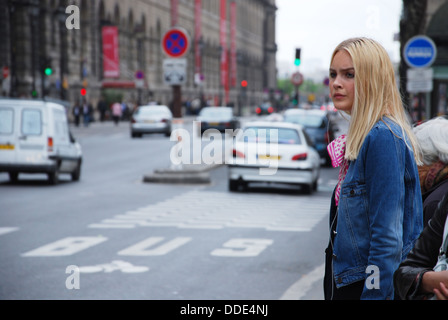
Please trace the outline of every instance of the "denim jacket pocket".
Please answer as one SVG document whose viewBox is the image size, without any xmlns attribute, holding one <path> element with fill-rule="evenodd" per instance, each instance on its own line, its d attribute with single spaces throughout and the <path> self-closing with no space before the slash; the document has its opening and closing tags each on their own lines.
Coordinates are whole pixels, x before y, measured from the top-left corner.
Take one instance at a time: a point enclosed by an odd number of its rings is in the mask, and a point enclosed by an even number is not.
<svg viewBox="0 0 448 320">
<path fill-rule="evenodd" d="M 344 240 L 352 245 L 352 255 L 353 253 L 351 264 L 354 266 L 361 266 L 367 264 L 367 259 L 366 252 L 368 252 L 370 235 L 370 230 L 368 214 L 368 204 L 366 190 L 366 185 L 356 182 L 343 185 L 341 191 L 341 206 L 340 211 L 341 221 L 338 221 L 345 230 L 343 231 L 348 238 Z"/>
</svg>

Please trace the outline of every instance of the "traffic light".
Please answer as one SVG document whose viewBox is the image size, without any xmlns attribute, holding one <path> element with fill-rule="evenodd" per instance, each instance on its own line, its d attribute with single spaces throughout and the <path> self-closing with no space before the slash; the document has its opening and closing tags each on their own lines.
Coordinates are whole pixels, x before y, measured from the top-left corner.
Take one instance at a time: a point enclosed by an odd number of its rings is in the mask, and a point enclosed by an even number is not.
<svg viewBox="0 0 448 320">
<path fill-rule="evenodd" d="M 295 93 L 292 98 L 292 101 L 293 105 L 298 105 L 299 99 L 299 94 L 297 93 Z"/>
<path fill-rule="evenodd" d="M 81 88 L 80 93 L 83 97 L 84 96 L 86 95 L 86 89 L 85 88 Z"/>
<path fill-rule="evenodd" d="M 45 58 L 47 59 L 44 59 L 42 67 L 44 74 L 48 76 L 52 75 L 53 71 L 51 64 L 51 59 L 49 58 Z"/>
<path fill-rule="evenodd" d="M 301 64 L 301 57 L 300 59 L 301 50 L 300 48 L 296 48 L 295 53 L 295 59 L 294 63 L 297 67 L 298 66 Z"/>
<path fill-rule="evenodd" d="M 247 82 L 246 80 L 242 80 L 241 82 L 241 86 L 244 88 L 246 88 L 248 83 Z"/>
</svg>

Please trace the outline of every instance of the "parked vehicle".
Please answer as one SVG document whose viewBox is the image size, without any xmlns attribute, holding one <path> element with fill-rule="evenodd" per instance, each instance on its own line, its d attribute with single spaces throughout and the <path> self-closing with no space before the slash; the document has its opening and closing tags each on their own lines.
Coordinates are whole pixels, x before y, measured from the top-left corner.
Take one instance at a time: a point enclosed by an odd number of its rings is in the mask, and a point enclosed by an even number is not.
<svg viewBox="0 0 448 320">
<path fill-rule="evenodd" d="M 173 116 L 171 110 L 167 106 L 163 105 L 147 105 L 143 106 L 138 106 L 131 116 L 130 126 L 131 138 L 140 137 L 144 134 L 159 133 L 164 133 L 168 138 L 171 134 L 172 128 L 172 122 Z"/>
<path fill-rule="evenodd" d="M 240 185 L 244 187 L 253 182 L 264 182 L 299 185 L 308 195 L 317 189 L 320 172 L 320 162 L 319 155 L 313 147 L 310 139 L 301 125 L 289 123 L 260 121 L 247 123 L 235 139 L 232 157 L 228 162 L 229 173 L 228 178 L 228 187 L 230 191 L 237 191 Z"/>
<path fill-rule="evenodd" d="M 221 132 L 225 132 L 226 128 L 227 129 L 237 130 L 240 126 L 240 122 L 238 118 L 233 114 L 233 110 L 231 107 L 219 106 L 203 107 L 195 121 L 200 122 L 200 129 L 202 135 L 207 129 L 216 129 Z"/>
<path fill-rule="evenodd" d="M 318 152 L 320 156 L 325 162 L 326 165 L 331 165 L 331 160 L 327 151 L 327 146 L 335 137 L 336 127 L 326 111 L 312 109 L 308 110 L 300 109 L 289 109 L 284 112 L 283 117 L 285 122 L 295 123 L 303 126 L 305 130 L 312 140 L 315 148 Z"/>
<path fill-rule="evenodd" d="M 19 173 L 47 173 L 50 184 L 58 184 L 60 173 L 67 173 L 71 175 L 72 180 L 76 181 L 80 179 L 82 160 L 82 152 L 80 144 L 70 134 L 65 106 L 57 103 L 40 100 L 12 99 L 0 99 L 0 172 L 8 172 L 10 180 L 14 182 L 18 180 Z"/>
</svg>

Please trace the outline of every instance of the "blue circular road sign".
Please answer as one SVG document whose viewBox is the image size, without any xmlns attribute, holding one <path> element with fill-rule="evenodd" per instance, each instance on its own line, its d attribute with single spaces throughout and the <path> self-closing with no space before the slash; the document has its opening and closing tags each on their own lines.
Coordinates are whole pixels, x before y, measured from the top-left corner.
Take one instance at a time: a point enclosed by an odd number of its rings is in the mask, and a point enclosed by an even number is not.
<svg viewBox="0 0 448 320">
<path fill-rule="evenodd" d="M 404 58 L 409 67 L 418 68 L 422 68 L 429 67 L 434 61 L 436 57 L 437 52 L 437 48 L 432 39 L 426 36 L 419 35 L 409 39 L 404 48 L 403 53 Z"/>
<path fill-rule="evenodd" d="M 186 54 L 189 48 L 189 38 L 188 33 L 183 29 L 178 27 L 174 27 L 166 32 L 162 40 L 162 47 L 165 53 L 169 56 L 173 58 L 179 58 Z"/>
</svg>

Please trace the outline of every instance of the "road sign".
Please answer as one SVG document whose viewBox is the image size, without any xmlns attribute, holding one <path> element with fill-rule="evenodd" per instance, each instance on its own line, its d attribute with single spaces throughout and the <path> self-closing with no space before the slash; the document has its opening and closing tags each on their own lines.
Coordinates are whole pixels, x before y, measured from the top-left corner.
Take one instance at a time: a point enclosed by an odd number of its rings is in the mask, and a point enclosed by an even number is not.
<svg viewBox="0 0 448 320">
<path fill-rule="evenodd" d="M 168 30 L 165 34 L 162 39 L 162 48 L 165 54 L 172 58 L 179 58 L 185 55 L 188 51 L 190 43 L 189 36 L 187 32 L 183 28 L 177 27 L 173 27 Z"/>
<path fill-rule="evenodd" d="M 296 86 L 300 86 L 303 82 L 303 75 L 299 72 L 297 72 L 292 75 L 291 80 L 292 84 Z"/>
<path fill-rule="evenodd" d="M 433 68 L 411 68 L 407 70 L 407 83 L 406 88 L 409 93 L 418 93 L 431 92 L 433 89 Z"/>
<path fill-rule="evenodd" d="M 409 67 L 418 68 L 425 68 L 430 66 L 434 61 L 436 57 L 437 53 L 437 48 L 432 39 L 426 36 L 419 35 L 409 39 L 405 46 L 403 50 L 403 56 L 405 60 Z"/>
<path fill-rule="evenodd" d="M 186 78 L 187 60 L 185 59 L 164 59 L 163 64 L 163 73 L 164 83 L 171 85 L 178 85 L 182 84 L 186 82 Z"/>
<path fill-rule="evenodd" d="M 433 76 L 433 69 L 431 68 L 412 68 L 407 70 L 407 79 L 411 81 L 426 80 L 431 80 L 432 82 Z"/>
<path fill-rule="evenodd" d="M 138 70 L 137 72 L 136 70 L 135 77 L 137 79 L 143 79 L 144 77 L 144 72 L 140 70 Z"/>
</svg>

